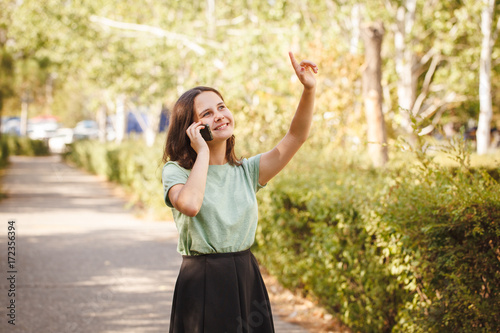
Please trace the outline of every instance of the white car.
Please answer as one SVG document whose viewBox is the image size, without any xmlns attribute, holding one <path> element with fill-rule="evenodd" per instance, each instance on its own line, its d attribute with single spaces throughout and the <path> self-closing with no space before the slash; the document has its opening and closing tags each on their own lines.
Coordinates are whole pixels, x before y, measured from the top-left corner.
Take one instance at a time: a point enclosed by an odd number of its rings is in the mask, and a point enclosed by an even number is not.
<svg viewBox="0 0 500 333">
<path fill-rule="evenodd" d="M 78 122 L 73 131 L 75 136 L 75 139 L 97 139 L 99 136 L 99 131 L 98 127 L 97 122 L 96 122 L 92 120 L 85 120 Z"/>
<path fill-rule="evenodd" d="M 68 145 L 74 142 L 74 136 L 73 129 L 69 128 L 59 128 L 56 132 L 48 141 L 49 149 L 52 153 L 63 153 L 67 151 L 67 145 Z"/>
</svg>

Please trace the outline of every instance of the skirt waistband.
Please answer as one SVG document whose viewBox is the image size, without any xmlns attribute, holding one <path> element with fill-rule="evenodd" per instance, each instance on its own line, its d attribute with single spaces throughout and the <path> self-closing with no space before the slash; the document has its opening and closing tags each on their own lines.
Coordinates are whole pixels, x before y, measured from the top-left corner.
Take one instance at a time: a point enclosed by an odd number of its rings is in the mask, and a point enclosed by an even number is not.
<svg viewBox="0 0 500 333">
<path fill-rule="evenodd" d="M 210 259 L 223 258 L 228 258 L 242 256 L 246 255 L 250 253 L 251 253 L 250 248 L 249 249 L 241 251 L 236 252 L 220 253 L 201 254 L 199 255 L 182 255 L 183 260 L 198 260 L 196 259 L 202 260 L 206 259 L 208 256 Z"/>
</svg>

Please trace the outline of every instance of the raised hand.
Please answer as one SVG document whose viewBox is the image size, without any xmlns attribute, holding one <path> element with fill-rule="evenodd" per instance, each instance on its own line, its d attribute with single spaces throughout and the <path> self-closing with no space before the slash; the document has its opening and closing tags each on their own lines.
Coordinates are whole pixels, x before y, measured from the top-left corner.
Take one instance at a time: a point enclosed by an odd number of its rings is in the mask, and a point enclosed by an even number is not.
<svg viewBox="0 0 500 333">
<path fill-rule="evenodd" d="M 299 63 L 295 58 L 292 52 L 289 52 L 289 56 L 293 67 L 298 78 L 303 85 L 305 89 L 313 89 L 316 85 L 316 80 L 314 74 L 318 73 L 318 68 L 316 64 L 308 60 L 304 60 Z"/>
</svg>

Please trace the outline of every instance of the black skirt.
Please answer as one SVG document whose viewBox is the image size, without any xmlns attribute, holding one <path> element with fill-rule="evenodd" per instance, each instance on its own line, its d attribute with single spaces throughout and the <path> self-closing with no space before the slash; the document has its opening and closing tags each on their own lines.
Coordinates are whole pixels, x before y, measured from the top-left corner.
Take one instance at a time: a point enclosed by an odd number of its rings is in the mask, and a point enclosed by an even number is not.
<svg viewBox="0 0 500 333">
<path fill-rule="evenodd" d="M 212 254 L 196 256 L 184 256 L 175 288 L 173 300 L 169 333 L 274 333 L 273 320 L 268 295 L 256 260 L 249 249 L 241 252 Z"/>
</svg>

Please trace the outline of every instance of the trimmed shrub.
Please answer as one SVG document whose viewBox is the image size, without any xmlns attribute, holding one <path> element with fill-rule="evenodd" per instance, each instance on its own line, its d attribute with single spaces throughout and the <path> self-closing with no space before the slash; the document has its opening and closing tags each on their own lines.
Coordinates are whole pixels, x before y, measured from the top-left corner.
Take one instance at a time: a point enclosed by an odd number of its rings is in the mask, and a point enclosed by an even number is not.
<svg viewBox="0 0 500 333">
<path fill-rule="evenodd" d="M 44 156 L 50 154 L 48 146 L 46 141 L 38 140 L 33 140 L 27 137 L 20 137 L 7 135 L 3 134 L 0 140 L 0 168 L 5 168 L 8 164 L 8 159 L 10 155 L 40 156 Z"/>
<path fill-rule="evenodd" d="M 384 261 L 387 254 L 396 250 L 393 245 L 381 243 L 379 237 L 380 220 L 371 208 L 371 196 L 378 186 L 382 186 L 384 181 L 369 171 L 357 170 L 350 173 L 345 169 L 340 174 L 325 173 L 319 178 L 312 180 L 308 174 L 288 175 L 277 178 L 269 189 L 260 194 L 260 218 L 255 251 L 259 259 L 268 270 L 279 279 L 284 286 L 311 295 L 334 314 L 340 317 L 347 326 L 365 332 L 388 332 L 394 326 L 400 305 L 407 294 L 397 280 L 397 274 Z"/>
<path fill-rule="evenodd" d="M 9 147 L 7 141 L 2 138 L 2 140 L 0 140 L 0 168 L 4 168 L 8 163 L 9 151 Z"/>
<path fill-rule="evenodd" d="M 405 287 L 413 297 L 412 301 L 407 303 L 400 315 L 395 331 L 438 332 L 497 332 L 500 328 L 500 319 L 496 314 L 500 312 L 500 186 L 485 172 L 471 172 L 466 167 L 453 173 L 445 168 L 425 166 L 416 177 L 409 178 L 392 186 L 378 208 L 379 214 L 386 227 L 392 229 L 400 244 L 396 258 L 406 259 L 409 264 L 405 269 L 404 275 L 407 280 Z"/>
<path fill-rule="evenodd" d="M 2 141 L 6 142 L 10 155 L 36 156 L 43 156 L 50 155 L 50 153 L 47 142 L 43 140 L 33 140 L 28 137 L 23 137 L 2 135 Z"/>
<path fill-rule="evenodd" d="M 438 165 L 424 153 L 417 153 L 417 160 L 408 159 L 407 164 L 378 171 L 315 161 L 313 168 L 303 160 L 278 177 L 260 195 L 260 221 L 255 249 L 256 254 L 265 267 L 286 286 L 312 296 L 355 331 L 365 332 L 497 332 L 500 328 L 500 320 L 496 314 L 500 312 L 500 185 L 484 170 L 470 170 L 463 151 L 454 155 L 461 166 L 452 169 Z"/>
</svg>

